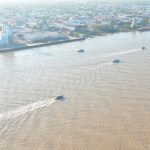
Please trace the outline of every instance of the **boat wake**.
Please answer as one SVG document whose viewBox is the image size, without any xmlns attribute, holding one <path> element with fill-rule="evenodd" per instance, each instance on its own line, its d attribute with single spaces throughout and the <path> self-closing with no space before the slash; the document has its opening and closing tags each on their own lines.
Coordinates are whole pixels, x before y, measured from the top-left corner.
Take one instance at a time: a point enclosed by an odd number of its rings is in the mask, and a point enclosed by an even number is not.
<svg viewBox="0 0 150 150">
<path fill-rule="evenodd" d="M 29 112 L 31 112 L 38 109 L 46 107 L 53 104 L 53 103 L 58 102 L 54 99 L 48 99 L 50 100 L 39 101 L 35 103 L 25 106 L 19 108 L 15 110 L 10 111 L 2 113 L 1 115 L 0 113 L 0 121 L 5 120 L 6 120 L 17 117 L 18 116 L 25 114 Z"/>
<path fill-rule="evenodd" d="M 119 52 L 111 53 L 103 56 L 106 57 L 110 57 L 118 55 L 121 55 L 128 54 L 140 51 L 142 51 L 142 49 L 134 49 L 130 50 L 124 51 Z"/>
</svg>

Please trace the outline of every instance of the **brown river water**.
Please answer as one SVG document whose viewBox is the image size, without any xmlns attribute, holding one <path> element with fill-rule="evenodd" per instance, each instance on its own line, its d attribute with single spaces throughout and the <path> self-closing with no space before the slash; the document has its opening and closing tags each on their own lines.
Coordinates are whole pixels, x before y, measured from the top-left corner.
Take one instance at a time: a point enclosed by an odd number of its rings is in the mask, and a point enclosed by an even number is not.
<svg viewBox="0 0 150 150">
<path fill-rule="evenodd" d="M 121 33 L 87 39 L 83 41 L 52 46 L 21 51 L 5 53 L 0 53 L 0 150 L 150 150 L 150 32 L 144 32 L 142 33 Z M 65 101 L 55 101 L 54 98 L 58 95 L 65 95 Z M 111 64 L 112 60 L 119 58 L 122 62 L 118 64 Z M 83 47 L 86 52 L 81 54 L 76 51 Z M 146 47 L 146 50 L 141 50 L 142 45 Z"/>
</svg>

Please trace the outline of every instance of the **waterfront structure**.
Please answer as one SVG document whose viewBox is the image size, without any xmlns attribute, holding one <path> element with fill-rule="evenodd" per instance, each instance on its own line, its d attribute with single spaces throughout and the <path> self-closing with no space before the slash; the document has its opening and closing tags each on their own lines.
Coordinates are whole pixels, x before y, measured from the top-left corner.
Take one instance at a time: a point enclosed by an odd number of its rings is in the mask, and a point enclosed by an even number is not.
<svg viewBox="0 0 150 150">
<path fill-rule="evenodd" d="M 13 36 L 13 32 L 11 27 L 7 25 L 1 25 L 0 28 L 0 47 L 7 47 L 11 45 L 12 44 Z"/>
</svg>

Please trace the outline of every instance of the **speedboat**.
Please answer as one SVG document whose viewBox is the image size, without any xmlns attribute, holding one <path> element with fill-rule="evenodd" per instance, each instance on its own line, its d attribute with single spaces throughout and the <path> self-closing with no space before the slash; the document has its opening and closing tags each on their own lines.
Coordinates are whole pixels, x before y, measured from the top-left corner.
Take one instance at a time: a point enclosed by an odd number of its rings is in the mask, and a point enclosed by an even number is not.
<svg viewBox="0 0 150 150">
<path fill-rule="evenodd" d="M 79 53 L 82 53 L 86 50 L 83 49 L 78 50 Z"/>
<path fill-rule="evenodd" d="M 120 60 L 118 59 L 116 59 L 111 62 L 115 64 L 117 63 L 120 63 Z"/>
<path fill-rule="evenodd" d="M 141 49 L 143 50 L 147 48 L 143 46 Z"/>
<path fill-rule="evenodd" d="M 63 100 L 64 98 L 64 96 L 62 95 L 58 96 L 54 99 L 57 100 Z"/>
</svg>

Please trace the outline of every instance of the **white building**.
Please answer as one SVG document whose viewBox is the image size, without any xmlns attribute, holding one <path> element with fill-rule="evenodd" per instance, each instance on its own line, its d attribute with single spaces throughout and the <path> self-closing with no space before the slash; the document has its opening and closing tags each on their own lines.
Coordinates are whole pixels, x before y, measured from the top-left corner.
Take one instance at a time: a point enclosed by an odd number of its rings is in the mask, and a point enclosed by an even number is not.
<svg viewBox="0 0 150 150">
<path fill-rule="evenodd" d="M 10 45 L 12 41 L 13 36 L 13 32 L 11 28 L 12 27 L 10 27 L 6 25 L 0 25 L 0 47 L 6 47 Z"/>
<path fill-rule="evenodd" d="M 9 39 L 7 34 L 0 34 L 0 47 L 10 46 L 9 45 Z"/>
</svg>

